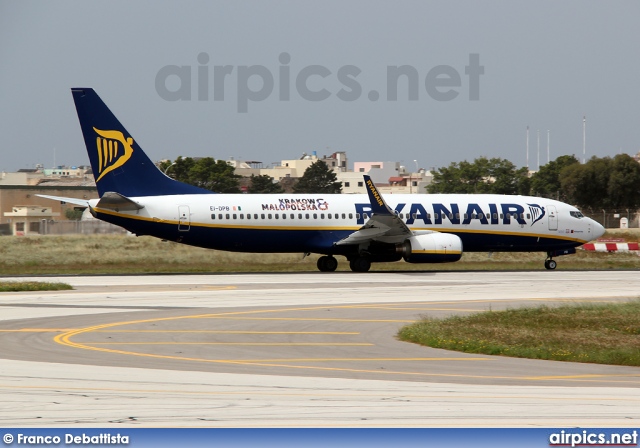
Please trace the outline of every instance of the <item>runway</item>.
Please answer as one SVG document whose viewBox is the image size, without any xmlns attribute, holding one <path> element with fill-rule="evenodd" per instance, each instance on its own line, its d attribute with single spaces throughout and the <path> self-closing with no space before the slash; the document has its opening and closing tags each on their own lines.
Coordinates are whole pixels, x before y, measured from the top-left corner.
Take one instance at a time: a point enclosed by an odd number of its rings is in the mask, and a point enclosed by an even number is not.
<svg viewBox="0 0 640 448">
<path fill-rule="evenodd" d="M 222 427 L 417 426 L 637 426 L 640 416 L 640 368 L 529 360 L 457 353 L 404 343 L 394 339 L 398 328 L 425 315 L 440 316 L 547 303 L 556 304 L 578 301 L 603 302 L 637 299 L 640 283 L 637 272 L 539 272 L 308 273 L 278 274 L 47 277 L 47 281 L 64 281 L 75 286 L 72 292 L 0 293 L 0 424 L 4 426 L 218 426 Z"/>
</svg>

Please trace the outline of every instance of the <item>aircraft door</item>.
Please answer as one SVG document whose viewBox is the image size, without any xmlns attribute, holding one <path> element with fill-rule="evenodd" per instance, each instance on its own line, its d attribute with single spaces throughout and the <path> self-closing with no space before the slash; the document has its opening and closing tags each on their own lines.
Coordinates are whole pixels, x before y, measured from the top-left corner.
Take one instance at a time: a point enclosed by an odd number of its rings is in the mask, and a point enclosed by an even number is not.
<svg viewBox="0 0 640 448">
<path fill-rule="evenodd" d="M 548 220 L 549 230 L 552 231 L 556 231 L 558 228 L 558 219 L 556 207 L 552 205 L 548 205 L 547 208 L 548 216 Z"/>
<path fill-rule="evenodd" d="M 190 231 L 190 213 L 189 206 L 183 205 L 179 205 L 179 216 L 178 231 Z"/>
</svg>

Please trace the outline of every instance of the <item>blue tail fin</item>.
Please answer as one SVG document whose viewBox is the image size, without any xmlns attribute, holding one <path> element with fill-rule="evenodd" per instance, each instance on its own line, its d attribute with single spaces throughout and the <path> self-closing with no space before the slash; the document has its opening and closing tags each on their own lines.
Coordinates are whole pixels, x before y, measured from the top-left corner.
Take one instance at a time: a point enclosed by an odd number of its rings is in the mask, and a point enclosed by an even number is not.
<svg viewBox="0 0 640 448">
<path fill-rule="evenodd" d="M 210 191 L 173 180 L 160 171 L 151 161 L 92 88 L 73 88 L 72 93 L 97 187 L 100 196 L 107 192 L 115 192 L 127 197 L 186 194 L 210 194 Z"/>
</svg>

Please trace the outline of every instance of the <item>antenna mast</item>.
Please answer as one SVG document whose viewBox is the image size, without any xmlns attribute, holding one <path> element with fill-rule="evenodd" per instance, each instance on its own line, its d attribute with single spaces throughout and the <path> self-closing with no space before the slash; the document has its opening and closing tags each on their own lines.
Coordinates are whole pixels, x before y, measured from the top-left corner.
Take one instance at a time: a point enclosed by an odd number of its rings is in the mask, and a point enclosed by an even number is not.
<svg viewBox="0 0 640 448">
<path fill-rule="evenodd" d="M 584 164 L 586 160 L 586 116 L 583 116 L 583 162 L 582 160 L 583 164 Z"/>
<path fill-rule="evenodd" d="M 550 130 L 547 130 L 547 154 L 548 164 L 550 161 Z"/>
<path fill-rule="evenodd" d="M 526 135 L 526 164 L 528 171 L 529 169 L 529 126 L 527 126 Z"/>
<path fill-rule="evenodd" d="M 539 172 L 540 166 L 540 141 L 539 130 L 537 130 L 537 168 Z"/>
</svg>

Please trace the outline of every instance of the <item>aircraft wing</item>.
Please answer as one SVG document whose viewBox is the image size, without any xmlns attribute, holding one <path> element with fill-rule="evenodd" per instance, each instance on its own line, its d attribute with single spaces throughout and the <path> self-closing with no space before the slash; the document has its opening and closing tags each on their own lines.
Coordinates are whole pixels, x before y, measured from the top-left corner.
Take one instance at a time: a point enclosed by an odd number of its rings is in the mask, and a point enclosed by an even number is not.
<svg viewBox="0 0 640 448">
<path fill-rule="evenodd" d="M 337 245 L 357 244 L 373 240 L 388 243 L 400 243 L 414 234 L 386 203 L 368 175 L 363 175 L 372 210 L 372 214 L 363 227 L 358 230 L 347 237 L 337 242 Z"/>
</svg>

